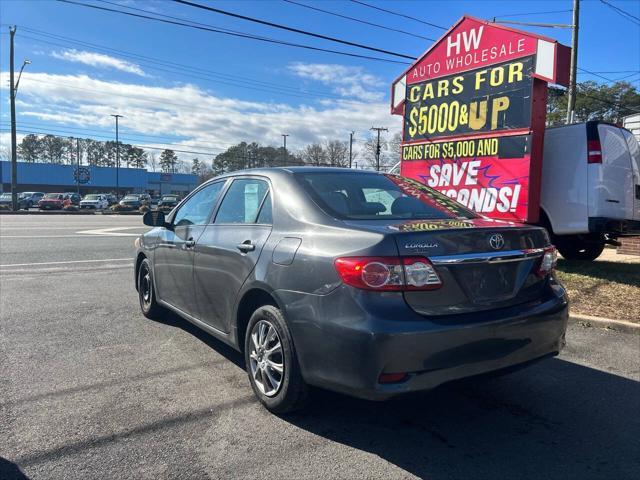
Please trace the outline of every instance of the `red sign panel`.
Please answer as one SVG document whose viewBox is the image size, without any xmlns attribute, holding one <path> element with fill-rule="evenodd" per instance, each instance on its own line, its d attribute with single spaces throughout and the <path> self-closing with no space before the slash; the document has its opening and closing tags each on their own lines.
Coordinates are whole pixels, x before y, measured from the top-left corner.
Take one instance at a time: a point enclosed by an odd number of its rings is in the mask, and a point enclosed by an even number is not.
<svg viewBox="0 0 640 480">
<path fill-rule="evenodd" d="M 404 115 L 401 173 L 436 189 L 460 203 L 491 218 L 533 222 L 538 220 L 542 147 L 546 110 L 546 81 L 558 78 L 557 45 L 553 40 L 464 16 L 455 26 L 405 72 L 393 85 L 392 112 Z"/>
<path fill-rule="evenodd" d="M 417 83 L 425 80 L 449 75 L 535 54 L 537 46 L 537 39 L 523 32 L 508 29 L 496 28 L 478 20 L 467 18 L 461 24 L 456 27 L 425 56 L 407 71 L 407 84 Z"/>
</svg>

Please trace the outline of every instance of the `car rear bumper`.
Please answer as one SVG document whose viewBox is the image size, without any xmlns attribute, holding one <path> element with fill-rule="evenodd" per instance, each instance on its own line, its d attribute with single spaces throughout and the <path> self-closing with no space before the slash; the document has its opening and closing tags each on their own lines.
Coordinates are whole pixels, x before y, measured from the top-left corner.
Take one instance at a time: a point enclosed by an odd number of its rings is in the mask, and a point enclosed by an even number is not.
<svg viewBox="0 0 640 480">
<path fill-rule="evenodd" d="M 384 294 L 359 291 L 343 286 L 324 296 L 278 290 L 292 334 L 304 378 L 309 384 L 372 400 L 383 400 L 399 394 L 432 389 L 446 382 L 514 367 L 548 356 L 556 355 L 564 346 L 568 312 L 568 305 L 564 288 L 552 281 L 544 298 L 527 304 L 491 311 L 429 318 L 419 315 L 406 305 L 401 293 Z M 378 382 L 381 373 L 407 373 L 406 377 L 398 383 L 382 384 Z"/>
</svg>

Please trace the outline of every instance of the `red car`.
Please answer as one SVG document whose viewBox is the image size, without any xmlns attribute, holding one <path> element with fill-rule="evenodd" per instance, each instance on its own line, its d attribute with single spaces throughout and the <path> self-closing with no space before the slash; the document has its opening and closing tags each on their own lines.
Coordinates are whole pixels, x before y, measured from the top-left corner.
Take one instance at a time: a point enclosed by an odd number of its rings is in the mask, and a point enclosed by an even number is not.
<svg viewBox="0 0 640 480">
<path fill-rule="evenodd" d="M 62 209 L 66 205 L 71 203 L 69 199 L 62 193 L 47 193 L 38 203 L 38 207 L 40 210 L 51 209 Z"/>
</svg>

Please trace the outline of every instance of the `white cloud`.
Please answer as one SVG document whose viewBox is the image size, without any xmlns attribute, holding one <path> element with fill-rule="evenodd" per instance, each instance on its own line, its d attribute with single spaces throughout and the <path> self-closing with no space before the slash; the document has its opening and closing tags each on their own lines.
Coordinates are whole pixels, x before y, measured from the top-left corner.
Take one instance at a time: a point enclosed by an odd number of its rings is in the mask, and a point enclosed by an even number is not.
<svg viewBox="0 0 640 480">
<path fill-rule="evenodd" d="M 306 63 L 297 62 L 288 66 L 289 71 L 302 78 L 316 81 L 329 86 L 339 95 L 361 101 L 372 101 L 381 100 L 384 96 L 384 91 L 382 88 L 385 84 L 381 79 L 368 73 L 361 67 L 347 66 L 336 64 L 328 64 Z"/>
<path fill-rule="evenodd" d="M 282 140 L 281 133 L 289 133 L 288 146 L 295 151 L 310 143 L 336 139 L 348 140 L 350 131 L 356 130 L 356 151 L 370 134 L 369 129 L 372 125 L 389 127 L 389 136 L 401 129 L 401 117 L 390 115 L 388 103 L 380 100 L 369 101 L 335 100 L 324 100 L 308 105 L 291 106 L 283 103 L 255 102 L 220 97 L 191 84 L 169 87 L 154 87 L 133 83 L 110 82 L 83 75 L 59 75 L 24 71 L 20 86 L 20 96 L 24 103 L 19 110 L 19 119 L 25 123 L 37 121 L 51 122 L 51 128 L 63 128 L 70 131 L 64 136 L 73 136 L 73 127 L 113 132 L 113 119 L 110 115 L 116 113 L 124 115 L 120 122 L 122 135 L 126 137 L 129 130 L 140 134 L 178 137 L 183 140 L 172 143 L 176 149 L 193 150 L 215 154 L 241 141 L 256 142 L 265 145 L 279 146 Z M 160 144 L 161 140 L 148 139 L 147 145 Z M 0 83 L 7 81 L 7 72 L 1 72 Z M 77 135 L 91 137 L 90 133 L 79 130 Z M 184 159 L 193 157 L 185 153 Z"/>
<path fill-rule="evenodd" d="M 82 51 L 74 49 L 66 49 L 59 52 L 55 51 L 50 54 L 55 58 L 100 68 L 110 68 L 141 76 L 146 76 L 146 73 L 136 64 L 106 55 L 94 52 Z"/>
</svg>

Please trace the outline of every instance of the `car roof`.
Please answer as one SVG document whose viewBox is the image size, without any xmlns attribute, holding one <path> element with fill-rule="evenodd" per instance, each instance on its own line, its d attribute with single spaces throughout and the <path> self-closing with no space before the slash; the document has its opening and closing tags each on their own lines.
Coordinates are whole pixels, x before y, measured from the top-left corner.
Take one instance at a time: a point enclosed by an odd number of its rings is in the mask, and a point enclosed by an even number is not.
<svg viewBox="0 0 640 480">
<path fill-rule="evenodd" d="M 357 174 L 375 175 L 384 173 L 371 170 L 358 170 L 340 167 L 297 166 L 292 166 L 290 167 L 268 167 L 248 169 L 238 170 L 219 175 L 210 180 L 211 181 L 218 179 L 248 175 L 263 175 L 268 177 L 274 175 L 292 173 L 304 173 L 308 174 L 321 173 Z"/>
</svg>

